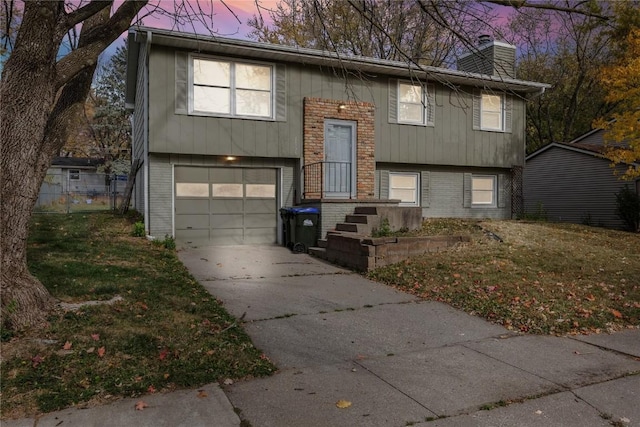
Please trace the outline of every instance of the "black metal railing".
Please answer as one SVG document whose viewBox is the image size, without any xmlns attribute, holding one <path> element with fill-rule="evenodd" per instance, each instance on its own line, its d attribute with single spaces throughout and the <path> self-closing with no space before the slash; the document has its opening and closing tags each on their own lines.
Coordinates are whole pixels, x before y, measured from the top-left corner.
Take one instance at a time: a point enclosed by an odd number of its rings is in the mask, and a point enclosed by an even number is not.
<svg viewBox="0 0 640 427">
<path fill-rule="evenodd" d="M 309 164 L 302 166 L 303 199 L 345 198 L 352 198 L 353 194 L 353 183 L 352 166 L 351 162 L 323 161 Z"/>
</svg>

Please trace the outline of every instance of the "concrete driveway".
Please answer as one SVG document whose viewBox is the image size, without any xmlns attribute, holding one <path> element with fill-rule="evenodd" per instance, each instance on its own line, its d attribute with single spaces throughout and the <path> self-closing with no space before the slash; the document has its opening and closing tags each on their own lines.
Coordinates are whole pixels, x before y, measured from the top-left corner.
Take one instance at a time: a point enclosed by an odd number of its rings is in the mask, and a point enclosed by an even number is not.
<svg viewBox="0 0 640 427">
<path fill-rule="evenodd" d="M 401 426 L 420 423 L 431 425 L 533 425 L 584 426 L 610 425 L 609 420 L 629 420 L 628 425 L 640 425 L 640 376 L 629 376 L 640 370 L 640 330 L 633 331 L 625 337 L 600 341 L 597 345 L 568 338 L 517 335 L 503 328 L 436 302 L 425 302 L 304 254 L 296 254 L 277 246 L 191 248 L 181 251 L 179 256 L 195 277 L 236 316 L 244 319 L 246 330 L 255 344 L 281 369 L 273 377 L 243 381 L 224 388 L 228 398 L 252 426 Z M 347 408 L 338 408 L 339 401 L 350 402 Z"/>
</svg>

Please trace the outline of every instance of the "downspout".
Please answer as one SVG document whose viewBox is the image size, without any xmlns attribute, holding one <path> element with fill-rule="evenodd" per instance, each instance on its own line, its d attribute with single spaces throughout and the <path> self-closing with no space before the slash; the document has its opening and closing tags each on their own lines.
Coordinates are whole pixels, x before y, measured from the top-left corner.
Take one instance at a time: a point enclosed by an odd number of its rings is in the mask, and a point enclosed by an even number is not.
<svg viewBox="0 0 640 427">
<path fill-rule="evenodd" d="M 144 134 L 143 138 L 144 142 L 143 167 L 143 171 L 145 190 L 144 194 L 145 200 L 144 218 L 146 235 L 150 236 L 150 218 L 149 175 L 149 101 L 148 91 L 149 83 L 149 79 L 148 75 L 149 67 L 149 58 L 152 35 L 151 31 L 147 31 L 147 35 L 145 48 L 144 69 L 144 75 L 143 101 L 144 105 L 143 109 L 144 113 L 144 125 L 143 130 Z"/>
</svg>

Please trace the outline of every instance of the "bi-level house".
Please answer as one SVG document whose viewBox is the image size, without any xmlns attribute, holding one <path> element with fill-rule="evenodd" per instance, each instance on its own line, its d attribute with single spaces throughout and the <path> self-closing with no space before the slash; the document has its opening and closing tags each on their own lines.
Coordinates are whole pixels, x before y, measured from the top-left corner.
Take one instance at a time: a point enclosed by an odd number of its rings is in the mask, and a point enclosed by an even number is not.
<svg viewBox="0 0 640 427">
<path fill-rule="evenodd" d="M 127 104 L 133 111 L 133 158 L 143 163 L 136 177 L 134 205 L 144 216 L 147 233 L 152 236 L 173 235 L 181 245 L 275 243 L 281 240 L 280 207 L 304 204 L 320 207 L 322 234 L 358 205 L 395 204 L 420 207 L 424 217 L 510 218 L 521 206 L 521 184 L 525 153 L 525 99 L 540 95 L 548 85 L 514 78 L 515 47 L 485 38 L 473 53 L 459 59 L 458 70 L 412 66 L 405 63 L 341 55 L 322 51 L 145 28 L 131 30 L 128 37 Z"/>
</svg>

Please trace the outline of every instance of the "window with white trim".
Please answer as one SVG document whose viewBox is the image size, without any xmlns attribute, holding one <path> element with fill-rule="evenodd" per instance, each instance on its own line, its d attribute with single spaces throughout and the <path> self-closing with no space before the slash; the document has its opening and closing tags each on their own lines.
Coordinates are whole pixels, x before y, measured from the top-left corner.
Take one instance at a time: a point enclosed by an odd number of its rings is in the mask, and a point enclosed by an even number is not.
<svg viewBox="0 0 640 427">
<path fill-rule="evenodd" d="M 191 60 L 191 90 L 190 95 L 191 103 L 190 107 L 192 112 L 206 113 L 231 116 L 273 118 L 273 85 L 274 70 L 271 65 L 238 62 L 195 57 Z"/>
<path fill-rule="evenodd" d="M 69 180 L 80 180 L 80 170 L 78 169 L 70 169 L 68 173 L 69 175 Z"/>
<path fill-rule="evenodd" d="M 483 130 L 504 131 L 504 97 L 500 94 L 487 93 L 483 92 L 481 96 L 481 129 Z"/>
<path fill-rule="evenodd" d="M 434 99 L 434 94 L 429 92 L 433 92 L 433 86 L 420 84 L 407 81 L 398 81 L 397 109 L 397 119 L 398 123 L 414 124 L 421 125 L 433 125 Z"/>
<path fill-rule="evenodd" d="M 389 199 L 396 199 L 401 201 L 400 205 L 407 206 L 419 206 L 419 173 L 403 173 L 393 172 L 389 174 Z"/>
<path fill-rule="evenodd" d="M 472 206 L 493 207 L 497 206 L 497 177 L 494 175 L 473 175 L 471 181 L 471 200 Z"/>
</svg>

